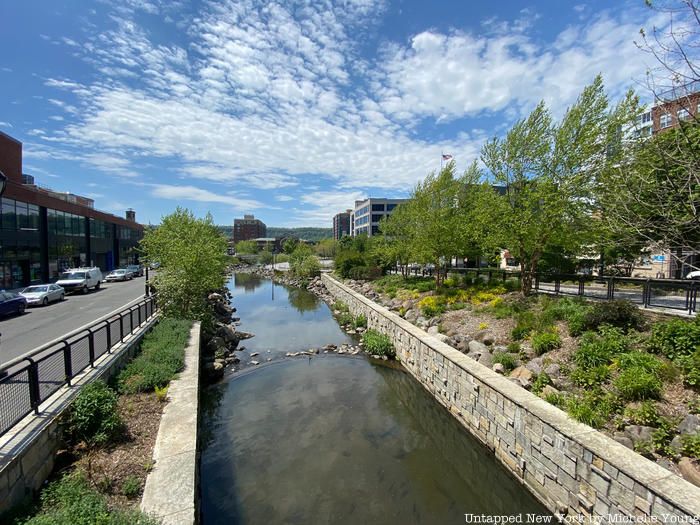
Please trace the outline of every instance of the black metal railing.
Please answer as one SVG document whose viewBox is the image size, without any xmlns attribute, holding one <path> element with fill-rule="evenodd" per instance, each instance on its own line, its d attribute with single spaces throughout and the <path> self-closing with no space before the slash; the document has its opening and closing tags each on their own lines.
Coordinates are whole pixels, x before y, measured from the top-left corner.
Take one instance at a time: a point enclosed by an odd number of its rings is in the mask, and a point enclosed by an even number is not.
<svg viewBox="0 0 700 525">
<path fill-rule="evenodd" d="M 94 367 L 95 361 L 105 354 L 110 352 L 129 335 L 134 333 L 158 311 L 156 296 L 151 296 L 116 313 L 111 314 L 36 349 L 5 364 L 0 366 L 0 436 L 4 434 L 23 418 L 32 412 L 39 413 L 39 405 L 64 385 L 69 384 L 74 377 L 89 367 Z"/>
<path fill-rule="evenodd" d="M 654 279 L 608 276 L 599 277 L 586 275 L 552 274 L 536 273 L 533 285 L 535 291 L 560 295 L 568 295 L 600 299 L 626 299 L 645 308 L 652 307 L 684 311 L 691 315 L 697 312 L 697 303 L 700 281 L 692 280 Z M 447 273 L 457 273 L 463 275 L 473 275 L 474 279 L 488 283 L 495 281 L 504 282 L 509 279 L 520 279 L 520 272 L 497 269 L 450 268 Z M 409 275 L 420 276 L 432 276 L 433 272 L 431 267 L 409 267 Z M 398 267 L 392 270 L 398 273 Z"/>
</svg>

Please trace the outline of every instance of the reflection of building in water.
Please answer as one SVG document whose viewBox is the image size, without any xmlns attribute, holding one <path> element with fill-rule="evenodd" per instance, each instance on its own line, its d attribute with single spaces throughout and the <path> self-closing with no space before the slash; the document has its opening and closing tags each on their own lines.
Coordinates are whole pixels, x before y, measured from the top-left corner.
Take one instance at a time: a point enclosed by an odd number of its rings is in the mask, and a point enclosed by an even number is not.
<svg viewBox="0 0 700 525">
<path fill-rule="evenodd" d="M 255 290 L 264 284 L 262 279 L 256 275 L 248 273 L 236 273 L 233 280 L 235 288 L 243 288 L 246 292 Z"/>
</svg>

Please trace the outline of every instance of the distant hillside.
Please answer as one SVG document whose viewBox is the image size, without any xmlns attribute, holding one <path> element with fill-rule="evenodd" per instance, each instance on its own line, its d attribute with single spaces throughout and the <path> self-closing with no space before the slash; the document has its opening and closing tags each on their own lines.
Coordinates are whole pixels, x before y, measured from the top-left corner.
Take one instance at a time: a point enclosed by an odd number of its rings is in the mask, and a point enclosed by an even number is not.
<svg viewBox="0 0 700 525">
<path fill-rule="evenodd" d="M 316 241 L 327 238 L 332 238 L 332 228 L 314 228 L 310 227 L 290 228 L 275 227 L 267 226 L 267 237 L 279 237 L 294 236 L 305 240 Z M 219 229 L 227 238 L 231 238 L 232 234 L 232 226 L 218 226 Z"/>
</svg>

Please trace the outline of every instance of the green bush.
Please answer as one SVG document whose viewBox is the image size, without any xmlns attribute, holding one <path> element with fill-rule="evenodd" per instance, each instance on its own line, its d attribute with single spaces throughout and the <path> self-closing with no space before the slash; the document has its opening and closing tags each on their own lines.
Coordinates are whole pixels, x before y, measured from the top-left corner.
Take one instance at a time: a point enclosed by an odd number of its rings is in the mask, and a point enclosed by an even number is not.
<svg viewBox="0 0 700 525">
<path fill-rule="evenodd" d="M 682 450 L 685 455 L 692 458 L 696 459 L 700 459 L 700 432 L 692 435 L 685 435 L 681 437 Z"/>
<path fill-rule="evenodd" d="M 547 331 L 543 332 L 539 332 L 532 335 L 531 340 L 533 349 L 538 356 L 546 352 L 559 348 L 561 345 L 561 339 L 558 333 L 551 331 Z"/>
<path fill-rule="evenodd" d="M 579 347 L 574 353 L 573 358 L 575 363 L 582 368 L 590 368 L 598 366 L 610 364 L 615 356 L 627 350 L 628 346 L 628 342 L 620 329 L 605 327 L 601 327 L 600 333 L 586 332 L 581 339 Z"/>
<path fill-rule="evenodd" d="M 359 315 L 354 319 L 353 324 L 355 328 L 366 328 L 367 326 L 367 320 L 366 316 L 362 315 Z"/>
<path fill-rule="evenodd" d="M 637 368 L 642 369 L 654 375 L 660 379 L 668 379 L 672 377 L 673 371 L 671 367 L 664 362 L 653 355 L 643 352 L 636 351 L 620 354 L 616 359 L 617 364 L 621 370 L 632 368 Z"/>
<path fill-rule="evenodd" d="M 180 320 L 169 318 L 165 318 L 158 323 L 151 332 L 144 337 L 139 354 L 119 373 L 117 381 L 120 391 L 126 393 L 146 392 L 153 391 L 156 386 L 163 387 L 184 367 L 184 350 L 189 338 L 189 334 L 192 322 L 188 320 Z"/>
<path fill-rule="evenodd" d="M 682 371 L 684 383 L 692 387 L 700 387 L 700 348 L 693 353 L 693 354 L 677 357 L 675 362 Z"/>
<path fill-rule="evenodd" d="M 501 364 L 504 368 L 505 372 L 509 372 L 513 370 L 517 365 L 517 356 L 513 354 L 506 352 L 498 352 L 493 354 L 493 362 Z"/>
<path fill-rule="evenodd" d="M 71 405 L 67 414 L 67 430 L 69 438 L 75 442 L 84 442 L 90 445 L 104 445 L 116 439 L 124 426 L 117 411 L 117 394 L 101 380 L 97 380 L 82 387 L 76 398 Z"/>
<path fill-rule="evenodd" d="M 614 300 L 610 301 L 603 301 L 595 303 L 591 309 L 587 311 L 584 317 L 584 330 L 594 330 L 603 325 L 610 325 L 621 329 L 626 332 L 632 329 L 637 330 L 644 329 L 646 323 L 643 315 L 635 304 L 626 300 Z"/>
<path fill-rule="evenodd" d="M 628 407 L 625 409 L 623 415 L 627 419 L 633 424 L 637 425 L 652 426 L 656 426 L 659 420 L 659 416 L 654 402 L 650 400 L 647 400 L 642 402 L 638 408 Z"/>
<path fill-rule="evenodd" d="M 369 354 L 390 357 L 395 357 L 395 351 L 392 343 L 389 337 L 374 330 L 368 330 L 363 335 L 362 339 L 364 348 Z"/>
<path fill-rule="evenodd" d="M 136 510 L 110 509 L 105 498 L 91 487 L 81 472 L 75 472 L 63 476 L 62 478 L 49 484 L 41 493 L 41 509 L 36 515 L 25 521 L 23 525 L 157 525 L 157 520 Z"/>
<path fill-rule="evenodd" d="M 521 349 L 521 346 L 519 342 L 513 342 L 509 343 L 506 348 L 507 352 L 516 354 L 520 353 Z"/>
<path fill-rule="evenodd" d="M 652 326 L 651 335 L 648 342 L 648 347 L 651 352 L 660 354 L 672 360 L 682 356 L 687 356 L 692 354 L 700 349 L 700 317 L 696 317 L 695 321 L 689 321 L 678 319 L 657 323 Z"/>
<path fill-rule="evenodd" d="M 648 399 L 658 399 L 662 388 L 662 382 L 655 374 L 639 366 L 633 366 L 623 370 L 620 374 L 613 382 L 613 384 L 623 399 L 630 401 L 638 401 Z"/>
<path fill-rule="evenodd" d="M 587 368 L 579 367 L 573 370 L 570 376 L 573 382 L 579 386 L 588 387 L 598 386 L 608 380 L 610 376 L 610 368 L 606 365 L 600 365 Z"/>
<path fill-rule="evenodd" d="M 124 480 L 122 484 L 121 491 L 123 495 L 130 499 L 134 498 L 140 494 L 141 490 L 141 483 L 138 477 L 131 475 Z"/>
<path fill-rule="evenodd" d="M 545 386 L 552 384 L 552 380 L 548 374 L 543 372 L 538 374 L 535 380 L 532 385 L 532 392 L 536 394 L 540 394 L 540 393 Z"/>
<path fill-rule="evenodd" d="M 594 428 L 600 428 L 606 423 L 617 408 L 617 403 L 613 396 L 607 394 L 603 395 L 598 391 L 588 391 L 581 395 L 572 396 L 567 399 L 566 410 L 573 418 Z"/>
<path fill-rule="evenodd" d="M 435 289 L 435 282 L 432 278 L 428 280 L 421 280 L 417 282 L 414 286 L 414 290 L 420 293 L 431 291 Z"/>
</svg>

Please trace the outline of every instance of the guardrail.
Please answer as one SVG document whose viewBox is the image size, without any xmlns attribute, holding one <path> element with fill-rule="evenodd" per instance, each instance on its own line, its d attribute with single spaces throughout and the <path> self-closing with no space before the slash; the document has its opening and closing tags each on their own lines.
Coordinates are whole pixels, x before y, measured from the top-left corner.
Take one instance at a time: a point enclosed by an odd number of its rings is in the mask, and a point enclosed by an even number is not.
<svg viewBox="0 0 700 525">
<path fill-rule="evenodd" d="M 132 334 L 155 314 L 158 308 L 156 296 L 151 296 L 116 313 L 112 313 L 88 325 L 50 342 L 22 356 L 16 358 L 0 366 L 0 437 L 4 434 L 23 418 L 32 412 L 39 413 L 39 405 L 64 385 L 70 385 L 72 379 L 88 367 L 93 367 L 96 360 L 106 353 L 111 353 L 114 347 L 123 342 L 128 335 Z"/>
<path fill-rule="evenodd" d="M 700 282 L 695 280 L 651 279 L 605 276 L 600 277 L 584 275 L 552 274 L 536 273 L 533 285 L 535 291 L 549 293 L 611 300 L 616 299 L 626 299 L 645 308 L 653 307 L 684 311 L 691 315 L 697 312 L 698 293 L 700 289 Z M 520 272 L 496 269 L 450 268 L 447 273 L 471 274 L 487 283 L 496 280 L 503 282 L 509 279 L 520 279 Z M 429 268 L 416 268 L 409 268 L 409 274 L 425 276 L 432 276 L 433 270 Z"/>
</svg>

